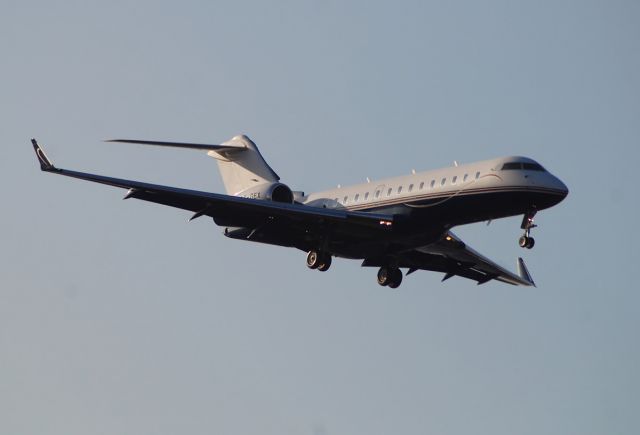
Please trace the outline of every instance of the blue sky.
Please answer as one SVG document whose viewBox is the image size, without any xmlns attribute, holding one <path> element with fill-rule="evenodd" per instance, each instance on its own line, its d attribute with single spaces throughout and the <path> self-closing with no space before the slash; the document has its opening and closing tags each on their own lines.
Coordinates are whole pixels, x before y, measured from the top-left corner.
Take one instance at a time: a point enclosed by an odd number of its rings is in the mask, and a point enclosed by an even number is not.
<svg viewBox="0 0 640 435">
<path fill-rule="evenodd" d="M 637 291 L 637 171 L 640 130 L 640 4 L 631 1 L 455 2 L 340 2 L 331 0 L 276 2 L 52 2 L 0 1 L 0 145 L 1 196 L 0 293 L 0 433 L 29 434 L 356 434 L 634 434 L 639 432 L 640 298 Z M 566 182 L 572 193 L 562 204 L 537 216 L 536 249 L 523 253 L 517 246 L 520 217 L 456 230 L 477 250 L 514 269 L 516 256 L 523 255 L 539 288 L 523 289 L 492 282 L 479 287 L 457 277 L 440 284 L 440 274 L 413 273 L 396 292 L 375 284 L 375 270 L 360 268 L 356 261 L 337 260 L 328 274 L 307 271 L 302 252 L 229 240 L 209 219 L 188 223 L 186 212 L 122 198 L 120 190 L 40 173 L 28 139 L 37 137 L 58 166 L 141 180 L 223 192 L 215 163 L 201 153 L 102 143 L 103 138 L 124 137 L 218 143 L 240 132 L 250 135 L 286 184 L 306 192 L 373 179 L 511 154 L 533 157 Z"/>
</svg>

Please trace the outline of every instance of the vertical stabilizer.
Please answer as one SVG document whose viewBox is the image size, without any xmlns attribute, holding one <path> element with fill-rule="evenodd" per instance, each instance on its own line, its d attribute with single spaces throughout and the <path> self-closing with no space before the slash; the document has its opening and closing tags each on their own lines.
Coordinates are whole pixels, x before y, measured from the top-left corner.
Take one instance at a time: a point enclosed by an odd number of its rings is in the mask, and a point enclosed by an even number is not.
<svg viewBox="0 0 640 435">
<path fill-rule="evenodd" d="M 211 150 L 207 154 L 217 159 L 220 172 L 227 194 L 234 195 L 247 189 L 260 184 L 278 182 L 280 178 L 266 162 L 260 153 L 255 143 L 245 135 L 239 135 L 222 144 L 232 147 L 230 150 Z"/>
</svg>

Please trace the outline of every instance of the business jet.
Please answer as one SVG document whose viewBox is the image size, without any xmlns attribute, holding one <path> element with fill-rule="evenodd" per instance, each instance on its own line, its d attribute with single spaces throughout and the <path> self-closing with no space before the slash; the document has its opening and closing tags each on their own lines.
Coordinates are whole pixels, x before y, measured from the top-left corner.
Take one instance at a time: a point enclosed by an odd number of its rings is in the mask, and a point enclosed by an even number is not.
<svg viewBox="0 0 640 435">
<path fill-rule="evenodd" d="M 216 160 L 227 194 L 191 190 L 62 169 L 53 165 L 34 138 L 32 142 L 42 171 L 127 189 L 123 199 L 133 198 L 187 210 L 193 213 L 189 220 L 207 216 L 224 229 L 224 235 L 230 238 L 296 248 L 306 252 L 306 266 L 319 271 L 328 271 L 333 257 L 362 260 L 362 266 L 378 268 L 377 281 L 381 286 L 398 287 L 405 276 L 420 269 L 444 273 L 443 281 L 455 276 L 471 279 L 480 284 L 495 280 L 515 285 L 536 286 L 521 257 L 517 261 L 517 273 L 510 272 L 471 248 L 450 230 L 455 226 L 519 215 L 523 216 L 519 246 L 531 249 L 535 242 L 531 234 L 536 213 L 560 203 L 569 193 L 565 184 L 532 159 L 524 157 L 505 157 L 429 171 L 342 187 L 306 195 L 287 186 L 264 160 L 255 143 L 246 136 L 240 135 L 218 145 L 122 139 L 107 141 L 200 150 Z"/>
</svg>

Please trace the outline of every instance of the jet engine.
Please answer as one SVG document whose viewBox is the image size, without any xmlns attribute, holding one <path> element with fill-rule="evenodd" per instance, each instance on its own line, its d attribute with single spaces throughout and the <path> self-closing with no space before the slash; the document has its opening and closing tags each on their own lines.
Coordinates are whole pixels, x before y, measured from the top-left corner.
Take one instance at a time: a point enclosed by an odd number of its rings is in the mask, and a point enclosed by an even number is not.
<svg viewBox="0 0 640 435">
<path fill-rule="evenodd" d="M 294 194 L 288 186 L 282 183 L 267 183 L 252 187 L 236 194 L 236 196 L 253 199 L 273 201 L 274 202 L 289 203 L 293 203 L 294 199 Z"/>
</svg>

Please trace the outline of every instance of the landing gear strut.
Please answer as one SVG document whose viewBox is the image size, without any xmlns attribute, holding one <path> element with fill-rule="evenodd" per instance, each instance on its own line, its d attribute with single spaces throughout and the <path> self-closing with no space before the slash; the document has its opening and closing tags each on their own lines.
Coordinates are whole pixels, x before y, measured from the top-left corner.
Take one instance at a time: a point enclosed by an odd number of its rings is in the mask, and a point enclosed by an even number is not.
<svg viewBox="0 0 640 435">
<path fill-rule="evenodd" d="M 524 231 L 524 233 L 519 239 L 519 247 L 530 249 L 534 247 L 535 243 L 535 239 L 530 235 L 531 229 L 535 228 L 537 225 L 534 224 L 534 218 L 536 211 L 534 210 L 524 215 L 521 227 Z"/>
<path fill-rule="evenodd" d="M 400 268 L 383 266 L 379 270 L 377 276 L 377 280 L 379 285 L 384 286 L 388 286 L 395 289 L 401 284 L 403 276 Z"/>
<path fill-rule="evenodd" d="M 327 271 L 330 267 L 332 258 L 330 254 L 322 252 L 315 250 L 311 250 L 308 254 L 306 260 L 307 267 L 311 269 L 316 269 L 320 271 Z"/>
</svg>

